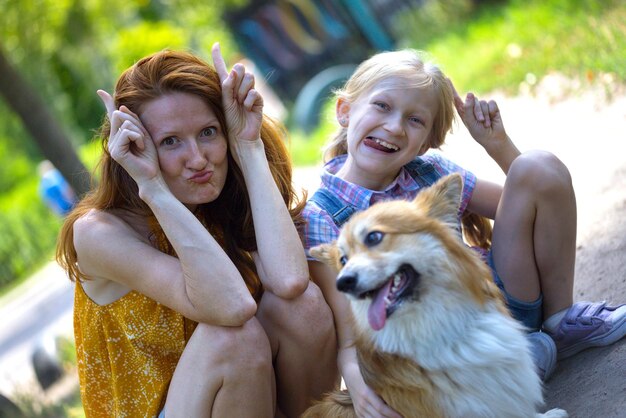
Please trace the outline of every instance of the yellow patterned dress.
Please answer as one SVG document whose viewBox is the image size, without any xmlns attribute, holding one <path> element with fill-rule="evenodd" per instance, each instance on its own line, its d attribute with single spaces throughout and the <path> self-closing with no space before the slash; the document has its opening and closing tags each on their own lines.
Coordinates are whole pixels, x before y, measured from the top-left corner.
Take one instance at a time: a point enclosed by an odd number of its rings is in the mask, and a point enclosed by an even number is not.
<svg viewBox="0 0 626 418">
<path fill-rule="evenodd" d="M 181 354 L 197 323 L 185 318 L 180 314 L 133 290 L 120 299 L 108 305 L 98 305 L 87 296 L 81 284 L 77 281 L 75 291 L 74 316 L 74 326 L 81 395 L 86 417 L 155 417 L 164 405 L 169 383 Z"/>
</svg>

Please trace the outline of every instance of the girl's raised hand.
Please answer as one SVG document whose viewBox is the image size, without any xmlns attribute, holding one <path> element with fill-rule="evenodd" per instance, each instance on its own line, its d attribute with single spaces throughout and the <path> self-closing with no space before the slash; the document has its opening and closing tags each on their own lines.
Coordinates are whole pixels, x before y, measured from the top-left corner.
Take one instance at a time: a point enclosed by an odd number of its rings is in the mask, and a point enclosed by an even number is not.
<svg viewBox="0 0 626 418">
<path fill-rule="evenodd" d="M 484 100 L 478 100 L 473 93 L 468 93 L 464 102 L 460 97 L 450 80 L 448 80 L 453 90 L 455 107 L 464 124 L 474 139 L 485 148 L 498 147 L 508 139 L 502 120 L 500 112 L 496 102 L 492 100 L 488 102 Z"/>
<path fill-rule="evenodd" d="M 113 97 L 104 90 L 98 90 L 97 93 L 105 105 L 110 124 L 110 131 L 108 143 L 108 150 L 112 158 L 121 165 L 138 184 L 142 181 L 153 178 L 158 175 L 160 171 L 156 149 L 150 136 L 137 115 L 124 106 L 116 109 Z"/>
<path fill-rule="evenodd" d="M 258 91 L 254 89 L 255 81 L 253 74 L 247 71 L 242 64 L 234 64 L 232 71 L 228 72 L 223 58 L 221 54 L 219 43 L 214 43 L 212 50 L 212 59 L 222 85 L 222 98 L 231 150 L 236 151 L 239 142 L 254 142 L 259 140 L 262 118 L 263 100 Z"/>
</svg>

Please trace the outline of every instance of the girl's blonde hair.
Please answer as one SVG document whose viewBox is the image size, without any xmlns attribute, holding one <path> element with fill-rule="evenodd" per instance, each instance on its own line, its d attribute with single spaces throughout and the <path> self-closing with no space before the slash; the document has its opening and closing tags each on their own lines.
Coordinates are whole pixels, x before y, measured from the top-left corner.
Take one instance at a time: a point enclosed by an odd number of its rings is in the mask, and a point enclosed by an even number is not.
<svg viewBox="0 0 626 418">
<path fill-rule="evenodd" d="M 224 129 L 226 122 L 222 104 L 221 83 L 214 68 L 194 55 L 177 51 L 163 51 L 143 58 L 123 73 L 118 79 L 115 90 L 115 103 L 116 109 L 123 105 L 139 115 L 142 104 L 172 92 L 183 92 L 195 95 L 203 99 L 214 113 Z M 101 127 L 102 155 L 99 162 L 100 180 L 67 217 L 59 235 L 56 256 L 58 263 L 68 271 L 71 280 L 88 279 L 80 271 L 77 264 L 77 255 L 73 239 L 73 226 L 75 221 L 93 209 L 102 210 L 123 209 L 146 217 L 151 227 L 155 241 L 161 251 L 174 255 L 174 251 L 150 209 L 139 196 L 137 185 L 124 168 L 113 159 L 108 150 L 110 125 L 107 118 Z M 228 151 L 228 172 L 224 188 L 216 200 L 199 206 L 196 211 L 197 217 L 221 245 L 239 270 L 253 296 L 259 298 L 262 288 L 250 252 L 257 250 L 249 197 L 242 173 Z M 261 130 L 261 136 L 272 175 L 296 225 L 301 226 L 302 222 L 300 214 L 305 203 L 304 199 L 299 200 L 292 185 L 292 167 L 284 141 L 286 133 L 280 124 L 264 115 Z"/>
<path fill-rule="evenodd" d="M 378 53 L 361 63 L 342 88 L 335 91 L 335 96 L 337 100 L 341 99 L 349 103 L 353 103 L 362 95 L 370 91 L 374 86 L 383 81 L 393 78 L 402 79 L 404 88 L 426 88 L 434 90 L 437 100 L 437 107 L 430 135 L 427 144 L 428 149 L 442 147 L 447 133 L 451 130 L 455 115 L 453 87 L 443 72 L 428 56 L 425 52 L 411 49 L 405 49 Z M 472 245 L 487 249 L 491 244 L 491 224 L 489 220 L 478 215 L 466 211 L 462 218 L 463 231 L 466 240 Z M 347 127 L 340 127 L 334 136 L 324 149 L 323 160 L 327 162 L 340 155 L 347 154 Z"/>
</svg>

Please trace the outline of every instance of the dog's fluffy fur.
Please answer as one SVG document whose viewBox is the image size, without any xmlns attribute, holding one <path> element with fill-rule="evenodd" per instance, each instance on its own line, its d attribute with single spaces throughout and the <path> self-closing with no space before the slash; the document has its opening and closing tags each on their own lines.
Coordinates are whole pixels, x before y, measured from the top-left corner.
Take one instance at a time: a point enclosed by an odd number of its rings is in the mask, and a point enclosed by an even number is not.
<svg viewBox="0 0 626 418">
<path fill-rule="evenodd" d="M 356 215 L 343 227 L 336 243 L 322 245 L 311 249 L 312 256 L 341 270 L 336 282 L 339 290 L 346 292 L 352 308 L 357 339 L 356 345 L 360 368 L 366 383 L 382 397 L 388 405 L 406 417 L 567 417 L 565 411 L 555 409 L 543 414 L 536 412 L 543 402 L 541 382 L 535 370 L 523 327 L 509 315 L 499 291 L 492 281 L 489 269 L 473 250 L 463 244 L 458 229 L 458 214 L 462 189 L 461 177 L 455 174 L 442 179 L 434 186 L 418 194 L 414 201 L 394 201 L 377 204 Z M 348 392 L 338 390 L 310 408 L 303 417 L 356 417 Z"/>
</svg>

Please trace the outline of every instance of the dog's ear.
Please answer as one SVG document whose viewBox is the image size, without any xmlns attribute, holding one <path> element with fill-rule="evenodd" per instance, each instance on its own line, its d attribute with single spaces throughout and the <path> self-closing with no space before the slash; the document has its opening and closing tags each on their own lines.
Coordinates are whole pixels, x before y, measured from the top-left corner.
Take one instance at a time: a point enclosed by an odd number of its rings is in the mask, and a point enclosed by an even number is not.
<svg viewBox="0 0 626 418">
<path fill-rule="evenodd" d="M 336 245 L 336 241 L 327 244 L 323 244 L 313 247 L 309 250 L 309 254 L 314 258 L 334 268 L 336 268 L 338 264 L 339 253 L 338 249 Z"/>
<path fill-rule="evenodd" d="M 463 186 L 461 174 L 455 173 L 438 180 L 434 185 L 418 194 L 414 200 L 415 204 L 424 210 L 425 209 L 428 215 L 440 220 L 454 228 L 458 228 L 458 213 L 460 208 Z"/>
</svg>

